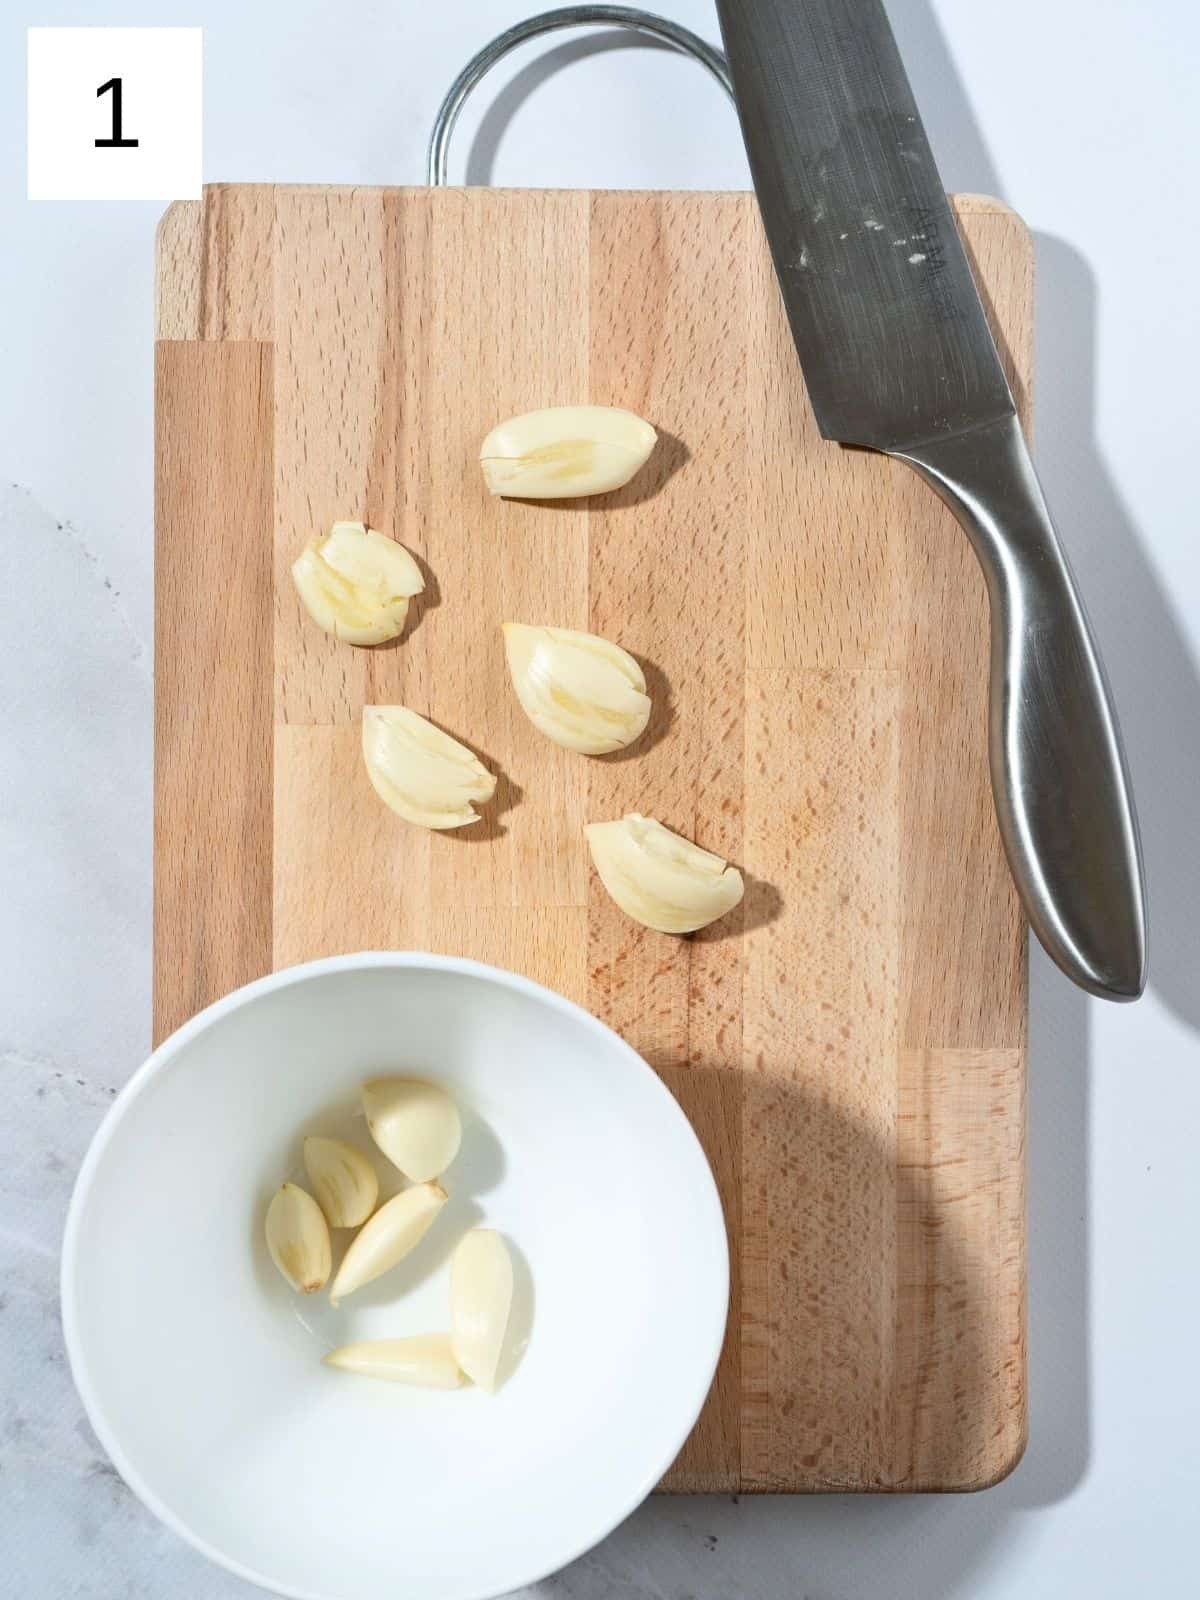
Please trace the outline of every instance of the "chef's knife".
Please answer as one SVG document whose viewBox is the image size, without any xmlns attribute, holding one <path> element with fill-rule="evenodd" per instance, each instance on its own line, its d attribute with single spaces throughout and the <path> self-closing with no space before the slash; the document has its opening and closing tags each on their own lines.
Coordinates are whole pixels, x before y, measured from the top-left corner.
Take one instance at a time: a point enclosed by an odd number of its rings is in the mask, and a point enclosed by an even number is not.
<svg viewBox="0 0 1200 1600">
<path fill-rule="evenodd" d="M 881 450 L 911 466 L 950 507 L 971 541 L 985 573 L 991 608 L 990 762 L 996 810 L 1008 860 L 1030 923 L 1044 947 L 1069 977 L 1095 995 L 1136 999 L 1145 983 L 1145 920 L 1140 841 L 1115 713 L 1079 594 L 1051 521 L 970 269 L 881 0 L 717 0 L 727 57 L 763 221 L 816 420 L 824 438 Z"/>
</svg>

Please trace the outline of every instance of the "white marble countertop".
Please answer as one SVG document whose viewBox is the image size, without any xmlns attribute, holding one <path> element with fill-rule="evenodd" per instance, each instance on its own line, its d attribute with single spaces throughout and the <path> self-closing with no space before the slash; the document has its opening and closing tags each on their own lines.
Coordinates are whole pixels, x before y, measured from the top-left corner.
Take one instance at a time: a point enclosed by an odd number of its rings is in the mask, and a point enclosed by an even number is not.
<svg viewBox="0 0 1200 1600">
<path fill-rule="evenodd" d="M 1135 1008 L 1084 1001 L 1034 952 L 1031 1084 L 1031 1447 L 1011 1480 L 975 1498 L 655 1499 L 592 1555 L 536 1590 L 541 1596 L 865 1600 L 1184 1594 L 1197 1582 L 1196 1220 L 1200 1218 L 1200 915 L 1200 683 L 1200 571 L 1195 526 L 1198 217 L 1194 191 L 1200 12 L 1190 0 L 1007 0 L 891 0 L 890 7 L 948 187 L 1001 194 L 1035 229 L 1039 264 L 1037 454 L 1098 628 L 1125 727 L 1144 828 L 1151 896 L 1152 990 Z M 56 1296 L 58 1241 L 73 1174 L 104 1109 L 149 1046 L 151 832 L 151 329 L 153 204 L 29 204 L 24 197 L 24 27 L 31 23 L 202 24 L 206 30 L 206 176 L 217 180 L 422 182 L 424 137 L 440 92 L 478 43 L 535 7 L 511 0 L 335 5 L 328 0 L 129 0 L 119 8 L 60 0 L 51 12 L 17 4 L 0 20 L 0 276 L 0 573 L 7 612 L 0 666 L 0 1059 L 0 1588 L 23 1599 L 251 1595 L 159 1527 L 125 1489 L 88 1431 L 64 1364 Z M 476 183 L 747 187 L 732 111 L 693 64 L 616 36 L 562 35 L 503 66 L 465 118 L 452 169 Z M 708 0 L 658 0 L 663 10 L 715 39 Z"/>
</svg>

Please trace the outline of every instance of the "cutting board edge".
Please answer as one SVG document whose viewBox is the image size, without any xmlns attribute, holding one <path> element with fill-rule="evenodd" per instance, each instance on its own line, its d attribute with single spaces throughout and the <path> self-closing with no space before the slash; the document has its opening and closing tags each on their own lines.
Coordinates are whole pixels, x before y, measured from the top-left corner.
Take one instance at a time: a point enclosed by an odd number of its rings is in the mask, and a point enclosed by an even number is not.
<svg viewBox="0 0 1200 1600">
<path fill-rule="evenodd" d="M 220 226 L 221 201 L 226 196 L 269 197 L 273 207 L 275 194 L 327 196 L 426 193 L 427 186 L 283 184 L 279 185 L 215 182 L 204 185 L 202 199 L 172 201 L 160 217 L 155 234 L 155 332 L 158 339 L 229 338 L 226 328 L 205 329 L 206 278 L 212 233 Z M 684 197 L 738 203 L 753 201 L 752 190 L 677 191 L 532 189 L 462 186 L 444 192 L 468 196 L 586 195 L 590 198 L 648 195 L 665 199 Z M 1021 246 L 1029 257 L 1028 270 L 1032 271 L 1033 236 L 1022 215 L 998 197 L 977 193 L 959 193 L 948 196 L 957 216 L 988 216 L 1001 218 L 1018 230 Z M 261 328 L 237 336 L 263 337 Z"/>
</svg>

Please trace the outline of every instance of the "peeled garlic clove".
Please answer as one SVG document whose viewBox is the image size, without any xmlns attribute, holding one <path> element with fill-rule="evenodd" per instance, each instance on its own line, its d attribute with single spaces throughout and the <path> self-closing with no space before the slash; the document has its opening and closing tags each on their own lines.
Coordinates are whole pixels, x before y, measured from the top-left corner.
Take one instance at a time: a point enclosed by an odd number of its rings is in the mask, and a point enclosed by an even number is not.
<svg viewBox="0 0 1200 1600">
<path fill-rule="evenodd" d="M 703 928 L 732 909 L 742 900 L 744 888 L 740 873 L 719 858 L 669 830 L 656 820 L 628 813 L 622 820 L 588 825 L 584 830 L 595 867 L 609 895 L 626 914 L 649 928 L 666 933 L 683 934 Z"/>
<path fill-rule="evenodd" d="M 478 1229 L 467 1233 L 454 1252 L 451 1271 L 451 1339 L 453 1352 L 461 1368 L 474 1383 L 487 1390 L 494 1390 L 513 1297 L 513 1270 L 510 1254 L 502 1236 L 492 1230 Z"/>
<path fill-rule="evenodd" d="M 315 622 L 334 637 L 356 645 L 372 645 L 398 637 L 405 626 L 410 598 L 424 590 L 423 576 L 409 552 L 388 537 L 359 523 L 337 522 L 328 536 L 311 540 L 292 567 L 293 579 L 303 604 Z"/>
<path fill-rule="evenodd" d="M 507 623 L 502 625 L 510 674 L 520 702 L 535 727 L 558 745 L 587 754 L 599 754 L 623 748 L 641 736 L 652 709 L 641 667 L 627 651 L 600 636 L 572 630 Z"/>
<path fill-rule="evenodd" d="M 363 1226 L 351 1242 L 331 1287 L 330 1300 L 333 1305 L 397 1265 L 420 1241 L 447 1200 L 447 1192 L 436 1183 L 424 1183 L 403 1191 L 384 1204 Z"/>
<path fill-rule="evenodd" d="M 316 1201 L 298 1185 L 286 1182 L 274 1195 L 268 1207 L 265 1223 L 266 1242 L 275 1265 L 294 1290 L 308 1294 L 320 1290 L 328 1279 L 331 1267 L 331 1246 L 329 1232 L 325 1217 Z"/>
<path fill-rule="evenodd" d="M 311 1135 L 304 1140 L 305 1167 L 319 1205 L 331 1227 L 357 1227 L 371 1215 L 378 1197 L 378 1179 L 373 1165 L 363 1152 L 341 1140 Z"/>
<path fill-rule="evenodd" d="M 451 829 L 480 820 L 473 803 L 491 800 L 497 782 L 470 750 L 417 714 L 402 706 L 365 706 L 363 712 L 363 752 L 369 779 L 383 802 L 408 822 L 434 829 Z"/>
<path fill-rule="evenodd" d="M 371 1135 L 383 1154 L 412 1181 L 421 1182 L 440 1176 L 453 1161 L 461 1143 L 461 1119 L 453 1098 L 440 1087 L 420 1080 L 388 1077 L 367 1080 L 361 1091 L 363 1109 Z"/>
<path fill-rule="evenodd" d="M 449 1337 L 443 1334 L 363 1342 L 341 1347 L 330 1352 L 323 1358 L 324 1364 L 352 1373 L 400 1383 L 452 1390 L 462 1385 L 465 1376 L 453 1354 Z"/>
<path fill-rule="evenodd" d="M 627 483 L 647 460 L 658 438 L 652 426 L 627 409 L 602 406 L 564 406 L 528 412 L 495 426 L 482 443 L 480 459 L 486 485 L 491 494 L 515 498 L 570 498 L 609 492 Z"/>
</svg>

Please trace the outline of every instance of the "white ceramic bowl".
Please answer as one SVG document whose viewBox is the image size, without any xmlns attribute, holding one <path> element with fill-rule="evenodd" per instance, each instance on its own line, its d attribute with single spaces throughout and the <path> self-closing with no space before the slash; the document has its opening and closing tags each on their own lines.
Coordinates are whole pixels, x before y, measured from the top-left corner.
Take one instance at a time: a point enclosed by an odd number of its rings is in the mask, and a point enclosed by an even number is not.
<svg viewBox="0 0 1200 1600">
<path fill-rule="evenodd" d="M 729 1257 L 715 1181 L 690 1125 L 650 1067 L 613 1033 L 575 1005 L 524 979 L 472 962 L 420 954 L 363 954 L 297 967 L 244 987 L 191 1020 L 155 1052 L 114 1103 L 85 1158 L 71 1202 L 62 1255 L 62 1314 L 73 1375 L 94 1428 L 125 1480 L 163 1521 L 217 1562 L 264 1587 L 305 1600 L 471 1600 L 528 1584 L 592 1547 L 638 1504 L 668 1467 L 695 1421 L 713 1377 L 727 1313 Z M 266 1199 L 285 1176 L 303 1180 L 301 1136 L 330 1128 L 374 1151 L 356 1103 L 359 1081 L 381 1071 L 411 1072 L 445 1083 L 464 1108 L 463 1149 L 444 1179 L 452 1201 L 407 1262 L 332 1311 L 325 1296 L 295 1297 L 272 1266 L 262 1239 Z M 485 1220 L 508 1236 L 518 1266 L 507 1380 L 498 1393 L 423 1391 L 357 1378 L 322 1367 L 319 1356 L 338 1342 L 446 1328 L 449 1254 L 462 1231 Z"/>
</svg>

